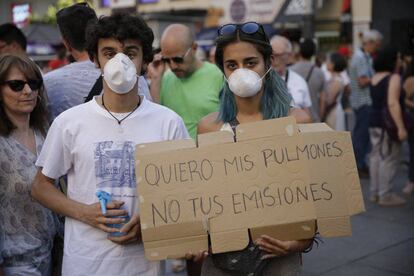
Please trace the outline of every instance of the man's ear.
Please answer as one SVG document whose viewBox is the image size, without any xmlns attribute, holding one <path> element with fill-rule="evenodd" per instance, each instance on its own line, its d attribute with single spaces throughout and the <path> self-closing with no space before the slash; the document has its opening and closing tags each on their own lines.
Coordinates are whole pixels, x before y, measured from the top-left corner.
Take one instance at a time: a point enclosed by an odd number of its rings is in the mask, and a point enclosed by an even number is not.
<svg viewBox="0 0 414 276">
<path fill-rule="evenodd" d="M 14 51 L 12 52 L 17 52 L 17 53 L 21 51 L 24 51 L 25 52 L 24 48 L 23 50 L 22 47 L 17 42 L 13 41 L 9 44 L 9 47 Z"/>
<path fill-rule="evenodd" d="M 271 54 L 270 59 L 272 67 L 275 62 L 275 58 L 276 59 L 275 55 Z"/>
<path fill-rule="evenodd" d="M 146 73 L 148 66 L 148 64 L 147 63 L 143 63 L 141 67 L 141 69 L 140 76 L 144 75 Z"/>
<path fill-rule="evenodd" d="M 97 56 L 94 55 L 92 58 L 93 60 L 94 65 L 95 63 L 95 68 L 101 69 L 101 67 L 98 59 Z"/>
<path fill-rule="evenodd" d="M 196 52 L 198 48 L 198 44 L 195 42 L 194 41 L 191 47 L 194 52 Z"/>
<path fill-rule="evenodd" d="M 94 60 L 95 68 L 100 69 L 100 65 L 96 58 L 94 58 Z"/>
<path fill-rule="evenodd" d="M 63 38 L 62 37 L 62 42 L 69 53 L 70 51 L 71 53 L 72 49 L 68 42 Z"/>
</svg>

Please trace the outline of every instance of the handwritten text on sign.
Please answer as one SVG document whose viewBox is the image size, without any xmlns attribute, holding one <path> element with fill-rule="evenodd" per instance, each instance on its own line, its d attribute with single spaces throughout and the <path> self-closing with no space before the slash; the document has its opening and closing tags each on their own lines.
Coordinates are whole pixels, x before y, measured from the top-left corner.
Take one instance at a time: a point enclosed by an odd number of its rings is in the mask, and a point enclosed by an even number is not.
<svg viewBox="0 0 414 276">
<path fill-rule="evenodd" d="M 306 178 L 307 172 L 303 170 L 305 163 L 320 160 L 336 159 L 344 155 L 339 141 L 334 140 L 318 144 L 304 144 L 284 145 L 268 140 L 253 148 L 248 146 L 248 150 L 243 150 L 242 143 L 225 146 L 230 154 L 223 153 L 219 154 L 200 149 L 193 149 L 194 153 L 190 155 L 180 154 L 173 155 L 172 158 L 149 159 L 142 163 L 139 172 L 142 180 L 139 184 L 141 191 L 145 191 L 146 201 L 142 211 L 151 217 L 152 227 L 173 223 L 188 221 L 203 217 L 215 217 L 224 214 L 239 215 L 254 210 L 276 208 L 283 206 L 292 206 L 311 201 L 330 201 L 335 195 L 329 180 L 323 181 L 314 181 Z M 175 160 L 170 163 L 166 160 Z"/>
</svg>

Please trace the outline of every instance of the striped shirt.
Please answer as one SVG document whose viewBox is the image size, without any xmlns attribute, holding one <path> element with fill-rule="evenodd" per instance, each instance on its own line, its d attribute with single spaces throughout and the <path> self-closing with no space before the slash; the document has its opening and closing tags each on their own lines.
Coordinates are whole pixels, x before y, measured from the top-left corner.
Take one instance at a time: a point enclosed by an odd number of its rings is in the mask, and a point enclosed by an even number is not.
<svg viewBox="0 0 414 276">
<path fill-rule="evenodd" d="M 352 58 L 351 62 L 350 71 L 350 85 L 351 89 L 350 102 L 352 108 L 357 109 L 365 105 L 371 105 L 372 101 L 370 95 L 369 86 L 361 88 L 358 83 L 358 78 L 363 76 L 371 78 L 373 76 L 374 72 L 372 65 L 372 59 L 369 54 L 364 53 L 359 47 L 355 52 Z"/>
</svg>

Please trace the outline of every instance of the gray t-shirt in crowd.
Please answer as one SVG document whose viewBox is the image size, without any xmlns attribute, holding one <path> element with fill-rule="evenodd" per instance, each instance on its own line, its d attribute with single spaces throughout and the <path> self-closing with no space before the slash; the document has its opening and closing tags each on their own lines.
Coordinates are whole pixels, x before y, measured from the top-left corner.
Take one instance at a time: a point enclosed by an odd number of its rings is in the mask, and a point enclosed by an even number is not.
<svg viewBox="0 0 414 276">
<path fill-rule="evenodd" d="M 311 69 L 314 64 L 309 61 L 299 61 L 291 66 L 290 70 L 291 69 L 303 77 L 307 82 L 309 89 L 312 105 L 310 108 L 313 118 L 315 122 L 320 122 L 319 109 L 319 105 L 320 97 L 323 92 L 325 88 L 325 78 L 322 70 L 315 65 L 313 68 L 312 73 Z M 308 74 L 310 78 L 307 80 Z"/>
<path fill-rule="evenodd" d="M 78 105 L 84 103 L 85 99 L 101 73 L 100 69 L 96 68 L 94 63 L 88 60 L 86 61 L 75 62 L 48 73 L 44 77 L 44 82 L 48 97 L 48 107 L 50 114 L 51 120 L 53 120 L 62 112 L 70 108 Z M 147 99 L 152 100 L 149 91 L 148 84 L 143 76 L 139 77 L 138 90 L 140 95 L 144 95 Z"/>
</svg>

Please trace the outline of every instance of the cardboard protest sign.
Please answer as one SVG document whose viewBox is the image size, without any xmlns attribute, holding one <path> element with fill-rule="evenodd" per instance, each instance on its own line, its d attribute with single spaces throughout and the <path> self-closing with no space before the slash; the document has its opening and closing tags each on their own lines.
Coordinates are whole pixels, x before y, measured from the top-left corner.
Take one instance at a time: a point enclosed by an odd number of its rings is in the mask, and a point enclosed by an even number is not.
<svg viewBox="0 0 414 276">
<path fill-rule="evenodd" d="M 262 234 L 267 234 L 282 240 L 293 240 L 313 237 L 317 228 L 321 235 L 328 237 L 351 235 L 350 216 L 365 211 L 349 132 L 334 132 L 324 124 L 297 125 L 293 117 L 291 117 L 239 125 L 236 129 L 237 143 L 234 140 L 232 132 L 224 131 L 199 135 L 197 147 L 192 139 L 137 145 L 136 152 L 136 165 L 137 183 L 140 203 L 141 227 L 146 256 L 150 260 L 184 257 L 185 253 L 208 249 L 208 236 L 209 234 L 213 253 L 233 251 L 245 248 L 249 241 L 249 233 L 254 240 Z"/>
</svg>

